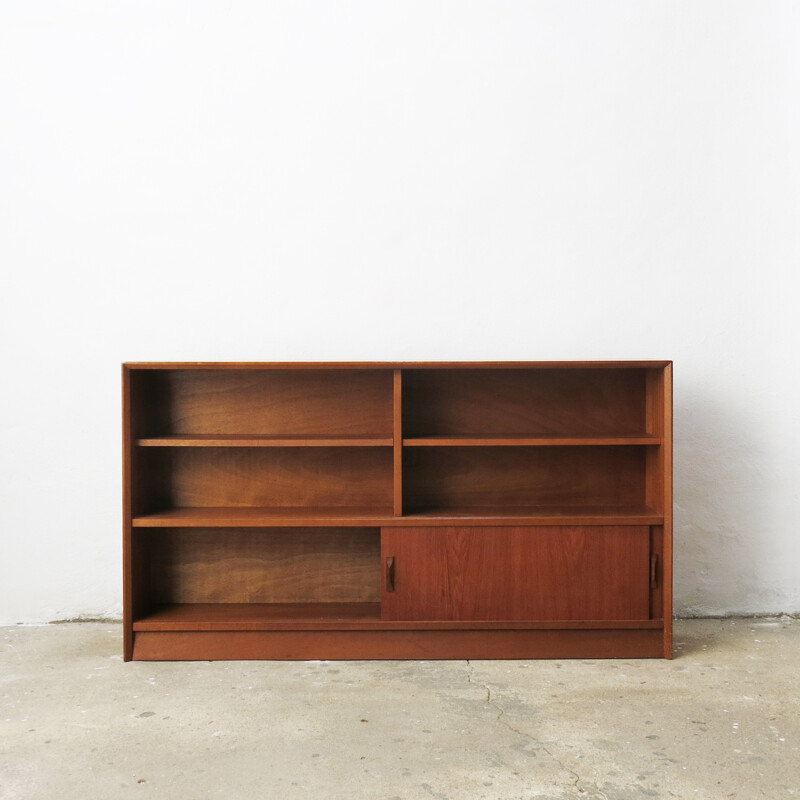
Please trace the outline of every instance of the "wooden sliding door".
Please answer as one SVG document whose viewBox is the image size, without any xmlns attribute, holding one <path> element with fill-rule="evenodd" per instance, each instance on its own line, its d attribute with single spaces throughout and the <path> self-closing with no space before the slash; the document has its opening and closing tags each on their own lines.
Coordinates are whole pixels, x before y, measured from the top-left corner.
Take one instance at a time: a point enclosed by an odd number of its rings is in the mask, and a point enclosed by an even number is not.
<svg viewBox="0 0 800 800">
<path fill-rule="evenodd" d="M 387 620 L 646 620 L 649 616 L 649 593 L 650 535 L 648 526 L 463 527 L 433 527 L 383 528 L 382 533 L 383 586 L 382 617 Z"/>
</svg>

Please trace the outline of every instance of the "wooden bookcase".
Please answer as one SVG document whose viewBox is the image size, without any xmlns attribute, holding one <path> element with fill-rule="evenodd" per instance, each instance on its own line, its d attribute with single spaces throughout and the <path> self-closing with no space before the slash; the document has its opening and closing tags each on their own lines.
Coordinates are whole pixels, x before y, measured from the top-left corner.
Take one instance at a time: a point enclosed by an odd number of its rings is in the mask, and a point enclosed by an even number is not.
<svg viewBox="0 0 800 800">
<path fill-rule="evenodd" d="M 239 659 L 672 657 L 672 365 L 667 361 L 640 362 L 354 363 L 124 363 L 124 656 L 126 660 Z"/>
</svg>

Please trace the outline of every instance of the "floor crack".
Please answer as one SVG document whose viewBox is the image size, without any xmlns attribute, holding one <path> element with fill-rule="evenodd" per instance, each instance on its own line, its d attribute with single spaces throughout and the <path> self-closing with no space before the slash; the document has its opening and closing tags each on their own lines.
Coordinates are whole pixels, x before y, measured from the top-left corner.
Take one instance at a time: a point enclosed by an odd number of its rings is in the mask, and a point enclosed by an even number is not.
<svg viewBox="0 0 800 800">
<path fill-rule="evenodd" d="M 541 749 L 563 770 L 573 777 L 572 785 L 581 791 L 586 791 L 577 785 L 585 782 L 577 772 L 563 763 L 558 757 L 539 740 L 530 734 L 515 727 L 505 719 L 505 709 L 493 698 L 490 686 L 484 683 L 477 683 L 473 681 L 474 667 L 468 659 L 466 663 L 468 668 L 467 682 L 472 685 L 480 686 L 485 689 L 487 693 L 485 702 L 495 708 L 498 713 L 495 721 L 530 742 L 534 748 Z M 591 785 L 596 795 L 602 800 L 608 800 L 607 796 L 599 788 L 595 781 Z"/>
<path fill-rule="evenodd" d="M 491 691 L 489 686 L 485 684 L 476 684 L 472 681 L 472 677 L 474 673 L 474 668 L 471 663 L 470 660 L 466 660 L 466 663 L 469 669 L 467 676 L 467 682 L 474 685 L 479 685 L 486 689 L 487 693 L 486 702 L 490 705 L 492 702 L 491 695 Z M 500 715 L 502 717 L 502 709 Z"/>
</svg>

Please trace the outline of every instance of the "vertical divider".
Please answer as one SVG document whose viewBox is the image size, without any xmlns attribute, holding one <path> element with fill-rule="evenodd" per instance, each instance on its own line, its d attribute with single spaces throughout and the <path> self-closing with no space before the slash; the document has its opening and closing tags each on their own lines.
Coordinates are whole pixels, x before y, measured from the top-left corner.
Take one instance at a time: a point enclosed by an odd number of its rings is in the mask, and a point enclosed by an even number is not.
<svg viewBox="0 0 800 800">
<path fill-rule="evenodd" d="M 123 416 L 123 571 L 123 639 L 124 661 L 132 660 L 133 646 L 132 612 L 133 604 L 132 555 L 132 432 L 131 384 L 130 372 L 127 366 L 123 365 L 122 370 Z"/>
<path fill-rule="evenodd" d="M 652 369 L 647 371 L 646 390 L 646 429 L 647 433 L 664 438 L 664 377 L 663 370 Z M 663 513 L 664 507 L 664 444 L 657 447 L 648 447 L 646 451 L 646 502 L 648 506 L 658 513 Z"/>
<path fill-rule="evenodd" d="M 664 518 L 662 571 L 663 581 L 663 612 L 665 629 L 664 650 L 664 657 L 672 659 L 673 639 L 673 445 L 673 384 L 672 361 L 663 369 L 663 442 L 662 449 L 663 489 L 663 514 Z"/>
<path fill-rule="evenodd" d="M 647 448 L 646 477 L 646 503 L 664 517 L 664 523 L 660 530 L 660 584 L 658 590 L 660 594 L 660 608 L 664 621 L 664 658 L 672 658 L 673 636 L 673 563 L 673 513 L 672 474 L 673 470 L 672 429 L 672 362 L 657 370 L 648 370 L 646 408 L 647 432 L 661 437 L 661 446 Z"/>
<path fill-rule="evenodd" d="M 394 480 L 393 487 L 393 511 L 395 516 L 402 516 L 403 512 L 402 503 L 402 373 L 400 369 L 395 369 L 393 387 L 393 447 L 394 461 L 393 476 Z"/>
</svg>

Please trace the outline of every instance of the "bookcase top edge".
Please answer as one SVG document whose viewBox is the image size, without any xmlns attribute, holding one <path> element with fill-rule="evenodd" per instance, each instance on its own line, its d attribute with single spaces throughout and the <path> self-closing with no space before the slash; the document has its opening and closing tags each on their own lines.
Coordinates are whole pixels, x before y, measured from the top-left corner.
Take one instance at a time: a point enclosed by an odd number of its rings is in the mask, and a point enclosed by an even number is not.
<svg viewBox="0 0 800 800">
<path fill-rule="evenodd" d="M 665 368 L 672 365 L 672 360 L 633 361 L 440 361 L 417 361 L 384 362 L 372 361 L 350 362 L 339 361 L 321 362 L 123 362 L 122 367 L 127 370 L 192 369 L 222 370 L 229 369 L 315 369 L 319 370 L 332 369 L 468 369 L 585 368 L 611 369 L 616 368 Z"/>
</svg>

